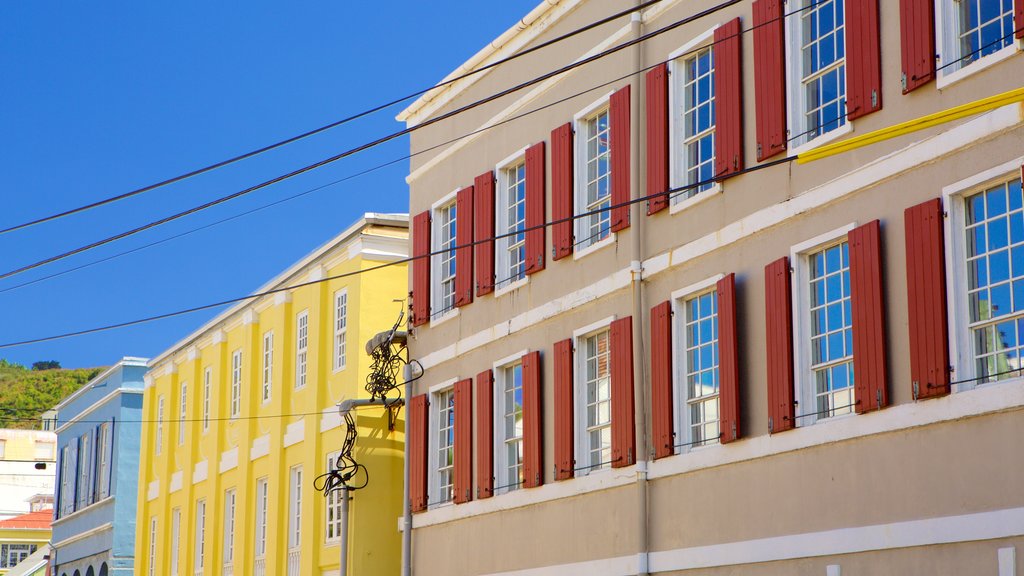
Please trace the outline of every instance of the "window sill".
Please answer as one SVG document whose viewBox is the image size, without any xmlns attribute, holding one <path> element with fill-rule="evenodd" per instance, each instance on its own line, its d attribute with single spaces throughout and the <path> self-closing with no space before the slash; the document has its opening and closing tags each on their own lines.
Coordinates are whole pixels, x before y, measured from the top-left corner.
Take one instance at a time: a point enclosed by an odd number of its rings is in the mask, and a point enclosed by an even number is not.
<svg viewBox="0 0 1024 576">
<path fill-rule="evenodd" d="M 348 365 L 344 365 L 337 367 L 333 368 L 332 373 L 332 374 L 336 374 L 341 372 L 344 371 L 347 366 Z"/>
<path fill-rule="evenodd" d="M 1024 43 L 1019 40 L 1015 40 L 1012 44 L 1003 48 L 998 51 L 983 57 L 978 60 L 960 68 L 956 71 L 944 74 L 940 73 L 936 83 L 937 90 L 942 90 L 985 70 L 1015 55 L 1024 49 Z"/>
<path fill-rule="evenodd" d="M 74 511 L 52 521 L 52 525 L 57 525 L 69 520 L 86 514 L 92 510 L 98 509 L 103 505 L 113 501 L 113 495 L 109 495 L 82 508 L 77 509 Z"/>
<path fill-rule="evenodd" d="M 826 133 L 820 135 L 801 145 L 790 148 L 788 153 L 788 157 L 793 157 L 805 152 L 812 150 L 849 134 L 854 131 L 853 121 L 847 120 L 842 126 Z"/>
<path fill-rule="evenodd" d="M 459 316 L 460 309 L 456 307 L 440 316 L 436 318 L 431 319 L 429 323 L 431 328 L 438 326 L 446 322 Z"/>
<path fill-rule="evenodd" d="M 494 297 L 497 298 L 514 291 L 528 284 L 529 282 L 529 276 L 524 275 L 524 277 L 500 288 L 496 288 L 494 292 Z"/>
<path fill-rule="evenodd" d="M 688 209 L 710 198 L 717 196 L 723 192 L 723 186 L 721 182 L 716 182 L 712 187 L 693 196 L 677 202 L 670 201 L 670 214 L 674 214 Z"/>
<path fill-rule="evenodd" d="M 610 245 L 614 244 L 616 240 L 616 232 L 609 232 L 609 235 L 605 238 L 581 250 L 574 250 L 573 257 L 574 260 L 579 260 Z"/>
<path fill-rule="evenodd" d="M 976 384 L 965 383 L 959 384 L 953 384 L 950 388 L 951 394 L 955 394 L 991 388 L 1004 386 L 1008 384 L 1019 384 L 1024 383 L 1024 376 L 1015 377 Z"/>
</svg>

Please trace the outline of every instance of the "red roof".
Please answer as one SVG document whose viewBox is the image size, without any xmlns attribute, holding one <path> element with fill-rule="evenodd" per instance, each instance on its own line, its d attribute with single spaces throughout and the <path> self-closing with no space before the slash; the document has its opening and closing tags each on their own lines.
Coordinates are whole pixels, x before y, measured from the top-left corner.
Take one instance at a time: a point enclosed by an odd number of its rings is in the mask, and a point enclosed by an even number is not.
<svg viewBox="0 0 1024 576">
<path fill-rule="evenodd" d="M 53 516 L 53 509 L 46 509 L 25 514 L 4 520 L 0 520 L 0 529 L 24 529 L 43 530 L 50 529 Z"/>
</svg>

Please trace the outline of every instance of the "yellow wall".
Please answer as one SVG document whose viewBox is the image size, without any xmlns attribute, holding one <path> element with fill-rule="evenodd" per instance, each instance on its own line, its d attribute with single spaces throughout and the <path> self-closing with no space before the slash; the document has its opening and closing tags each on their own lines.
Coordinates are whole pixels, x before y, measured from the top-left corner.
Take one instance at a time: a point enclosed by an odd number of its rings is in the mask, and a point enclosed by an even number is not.
<svg viewBox="0 0 1024 576">
<path fill-rule="evenodd" d="M 157 397 L 164 396 L 163 442 L 157 454 L 155 425 L 143 426 L 136 539 L 136 574 L 149 574 L 151 517 L 157 520 L 155 574 L 170 574 L 172 509 L 182 510 L 178 575 L 194 574 L 196 501 L 206 500 L 205 574 L 223 574 L 225 490 L 237 489 L 234 540 L 234 575 L 254 573 L 257 478 L 268 477 L 269 487 L 266 575 L 287 575 L 289 469 L 302 465 L 302 533 L 300 574 L 309 575 L 338 570 L 339 545 L 326 542 L 325 498 L 313 487 L 313 479 L 326 471 L 327 455 L 340 449 L 345 430 L 338 418 L 322 418 L 343 398 L 368 397 L 363 387 L 370 363 L 363 344 L 375 334 L 392 326 L 403 304 L 392 302 L 407 296 L 407 272 L 404 264 L 356 276 L 323 282 L 289 291 L 287 296 L 269 297 L 225 319 L 221 338 L 212 330 L 153 366 L 143 408 L 146 420 L 157 420 Z M 388 431 L 385 411 L 373 407 L 358 412 L 359 440 L 354 454 L 370 471 L 369 487 L 354 493 L 350 513 L 349 573 L 368 575 L 398 573 L 400 560 L 400 534 L 396 528 L 401 509 L 404 410 L 394 432 Z M 347 367 L 334 371 L 334 293 L 347 287 Z M 346 258 L 347 250 L 331 250 L 316 263 L 328 265 L 323 275 L 331 277 L 382 263 L 364 255 Z M 308 310 L 309 334 L 306 386 L 295 390 L 296 316 Z M 240 418 L 229 419 L 231 352 L 242 349 L 242 404 Z M 262 335 L 274 331 L 272 400 L 262 403 Z M 203 372 L 208 367 L 212 369 L 209 431 L 202 432 Z M 188 384 L 185 443 L 178 445 L 180 386 Z M 285 447 L 286 430 L 300 422 L 304 423 L 303 440 Z M 269 453 L 251 460 L 252 441 L 269 436 Z M 237 466 L 219 473 L 222 456 L 237 448 Z M 205 461 L 208 477 L 193 484 L 193 473 Z M 174 474 L 181 473 L 181 488 L 169 494 Z M 159 483 L 154 500 L 147 497 L 152 483 Z M 308 280 L 307 275 L 288 280 L 288 286 Z M 380 235 L 396 235 L 393 228 Z M 398 240 L 405 246 L 403 229 Z"/>
<path fill-rule="evenodd" d="M 11 429 L 0 429 L 0 439 L 4 444 L 4 455 L 0 460 L 24 460 L 28 461 L 37 460 L 37 446 L 45 444 L 50 451 L 50 461 L 55 458 L 56 435 L 54 432 Z"/>
<path fill-rule="evenodd" d="M 49 542 L 51 535 L 51 529 L 42 530 L 26 529 L 0 529 L 0 544 L 33 544 L 40 548 Z M 8 568 L 0 568 L 0 575 L 6 574 L 12 566 Z"/>
</svg>

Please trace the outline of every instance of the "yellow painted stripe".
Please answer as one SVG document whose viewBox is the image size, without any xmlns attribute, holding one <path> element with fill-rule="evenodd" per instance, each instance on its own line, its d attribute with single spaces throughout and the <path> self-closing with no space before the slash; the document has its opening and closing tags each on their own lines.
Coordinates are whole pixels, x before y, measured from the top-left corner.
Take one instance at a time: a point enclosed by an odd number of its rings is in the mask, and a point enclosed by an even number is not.
<svg viewBox="0 0 1024 576">
<path fill-rule="evenodd" d="M 883 141 L 982 113 L 1011 104 L 1024 101 L 1024 88 L 1019 88 L 1000 94 L 958 106 L 838 142 L 824 145 L 797 155 L 797 163 L 807 163 Z"/>
</svg>

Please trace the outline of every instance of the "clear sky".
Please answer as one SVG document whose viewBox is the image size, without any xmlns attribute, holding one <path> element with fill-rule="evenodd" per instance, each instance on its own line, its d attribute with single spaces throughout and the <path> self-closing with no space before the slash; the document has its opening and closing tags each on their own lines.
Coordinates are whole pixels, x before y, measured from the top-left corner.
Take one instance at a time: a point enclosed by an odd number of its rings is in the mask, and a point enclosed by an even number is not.
<svg viewBox="0 0 1024 576">
<path fill-rule="evenodd" d="M 200 2 L 193 0 L 159 3 L 112 0 L 104 2 L 2 2 L 0 15 L 0 229 L 142 186 L 242 153 L 434 84 L 531 10 L 539 0 L 397 0 L 390 2 L 268 2 Z M 74 272 L 19 288 L 21 284 L 154 242 L 324 184 L 409 154 L 408 140 L 404 138 L 216 208 L 49 266 L 0 281 L 0 344 L 139 318 L 247 294 L 368 212 L 408 212 L 407 161 L 224 224 Z M 285 148 L 133 199 L 23 231 L 0 236 L 0 274 L 260 182 L 404 127 L 393 119 L 401 106 Z M 216 314 L 215 310 L 131 328 L 0 351 L 0 358 L 23 363 L 53 359 L 68 367 L 110 365 L 122 356 L 155 356 Z"/>
</svg>

